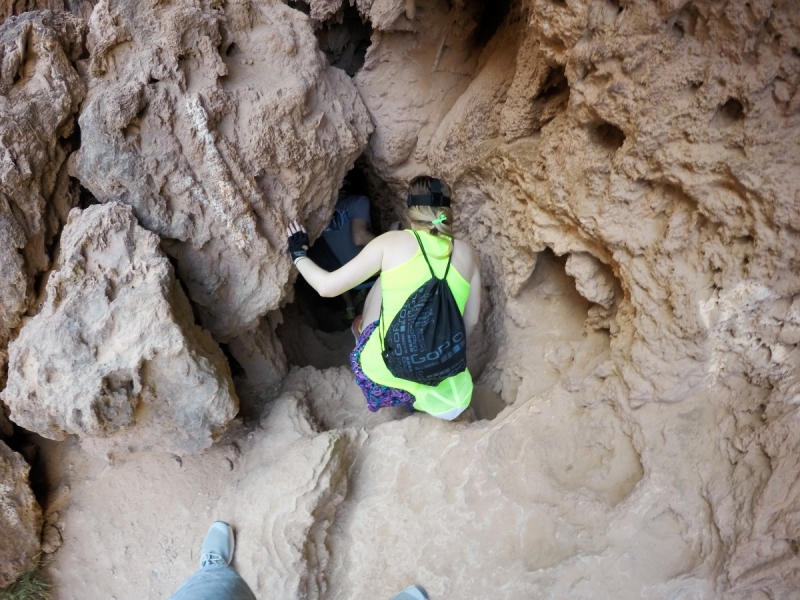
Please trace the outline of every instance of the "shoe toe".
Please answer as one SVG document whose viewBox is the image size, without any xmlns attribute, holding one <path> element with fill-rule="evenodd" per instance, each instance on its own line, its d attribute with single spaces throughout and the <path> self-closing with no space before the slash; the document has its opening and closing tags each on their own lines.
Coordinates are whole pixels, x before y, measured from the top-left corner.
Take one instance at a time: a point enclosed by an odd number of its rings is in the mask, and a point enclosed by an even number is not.
<svg viewBox="0 0 800 600">
<path fill-rule="evenodd" d="M 405 589 L 398 594 L 393 597 L 392 600 L 428 600 L 428 596 L 424 589 L 416 585 L 414 585 Z"/>
<path fill-rule="evenodd" d="M 226 564 L 230 564 L 233 557 L 234 545 L 233 529 L 226 523 L 221 521 L 217 521 L 212 524 L 207 533 L 202 546 L 201 556 L 213 554 L 219 556 Z"/>
</svg>

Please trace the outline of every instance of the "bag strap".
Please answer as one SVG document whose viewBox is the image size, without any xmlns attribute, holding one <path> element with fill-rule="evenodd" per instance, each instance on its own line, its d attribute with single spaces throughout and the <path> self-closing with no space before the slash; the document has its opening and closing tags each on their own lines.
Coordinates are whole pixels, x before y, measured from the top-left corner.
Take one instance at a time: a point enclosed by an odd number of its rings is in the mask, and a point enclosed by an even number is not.
<svg viewBox="0 0 800 600">
<path fill-rule="evenodd" d="M 423 244 L 417 232 L 412 230 L 413 235 L 415 236 L 422 252 L 425 261 L 430 271 L 432 278 L 439 279 L 435 274 L 430 263 L 426 252 Z M 449 272 L 453 252 L 451 249 L 444 275 L 441 279 L 446 279 Z M 454 251 L 454 243 L 453 245 L 453 249 Z"/>
<path fill-rule="evenodd" d="M 381 309 L 379 317 L 379 328 L 378 326 L 379 333 L 381 352 L 382 354 L 385 350 L 384 340 L 385 336 L 385 325 L 383 315 L 384 312 L 383 307 L 383 296 L 382 294 L 381 305 Z"/>
<path fill-rule="evenodd" d="M 382 353 L 385 349 L 384 343 L 385 333 L 385 324 L 383 316 L 384 312 L 383 294 L 382 293 L 381 304 L 381 309 L 379 317 L 379 325 L 378 327 Z M 426 263 L 430 271 L 432 278 L 439 279 L 435 274 L 429 261 L 423 244 L 417 232 L 412 230 L 412 232 L 416 239 L 419 245 Z M 447 264 L 443 279 L 446 280 L 451 263 L 452 255 L 453 252 L 451 250 Z"/>
</svg>

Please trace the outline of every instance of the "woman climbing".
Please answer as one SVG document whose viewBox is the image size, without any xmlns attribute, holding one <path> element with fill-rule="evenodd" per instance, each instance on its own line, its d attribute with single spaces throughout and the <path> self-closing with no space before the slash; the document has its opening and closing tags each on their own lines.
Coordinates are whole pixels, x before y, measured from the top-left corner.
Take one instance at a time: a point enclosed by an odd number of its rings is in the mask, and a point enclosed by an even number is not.
<svg viewBox="0 0 800 600">
<path fill-rule="evenodd" d="M 410 229 L 386 232 L 373 240 L 351 261 L 332 273 L 323 270 L 305 255 L 310 242 L 303 226 L 295 221 L 288 226 L 290 255 L 301 274 L 322 297 L 334 297 L 356 286 L 380 271 L 380 277 L 367 296 L 362 317 L 354 322 L 353 329 L 358 340 L 350 358 L 356 379 L 366 398 L 369 410 L 374 412 L 383 407 L 405 405 L 447 420 L 455 419 L 469 404 L 472 392 L 472 379 L 465 362 L 465 343 L 478 321 L 481 289 L 479 267 L 470 246 L 452 236 L 453 214 L 450 206 L 451 194 L 449 186 L 439 179 L 423 176 L 414 178 L 409 186 L 407 217 Z M 411 354 L 418 341 L 424 349 L 421 353 Z M 417 332 L 417 338 L 408 338 L 408 331 Z M 414 323 L 408 320 L 410 314 L 416 315 Z"/>
</svg>

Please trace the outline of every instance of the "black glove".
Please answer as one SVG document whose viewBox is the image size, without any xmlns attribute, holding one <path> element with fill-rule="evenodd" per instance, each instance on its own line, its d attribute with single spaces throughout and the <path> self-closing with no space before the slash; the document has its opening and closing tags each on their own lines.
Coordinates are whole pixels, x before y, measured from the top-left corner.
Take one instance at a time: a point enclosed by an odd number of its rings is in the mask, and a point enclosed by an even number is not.
<svg viewBox="0 0 800 600">
<path fill-rule="evenodd" d="M 307 251 L 309 247 L 309 238 L 307 233 L 303 231 L 298 231 L 288 237 L 288 251 L 293 262 L 296 263 L 299 258 L 306 257 Z"/>
</svg>

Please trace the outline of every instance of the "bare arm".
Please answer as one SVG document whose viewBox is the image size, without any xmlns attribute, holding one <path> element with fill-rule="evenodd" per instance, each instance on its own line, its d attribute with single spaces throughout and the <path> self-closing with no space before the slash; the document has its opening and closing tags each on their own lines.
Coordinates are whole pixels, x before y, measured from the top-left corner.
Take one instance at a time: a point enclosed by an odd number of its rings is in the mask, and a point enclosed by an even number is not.
<svg viewBox="0 0 800 600">
<path fill-rule="evenodd" d="M 297 268 L 309 284 L 323 297 L 335 297 L 363 282 L 381 269 L 386 242 L 382 235 L 372 241 L 352 260 L 337 270 L 332 272 L 326 271 L 315 264 L 310 258 L 299 258 L 296 263 Z M 289 235 L 299 231 L 305 231 L 303 227 L 296 222 L 289 224 L 288 231 Z"/>
<path fill-rule="evenodd" d="M 371 242 L 376 236 L 369 231 L 369 224 L 367 220 L 359 218 L 351 220 L 351 236 L 353 244 L 357 246 L 365 246 Z"/>
<path fill-rule="evenodd" d="M 479 266 L 476 264 L 474 272 L 470 282 L 470 292 L 466 303 L 463 317 L 467 337 L 468 341 L 472 333 L 479 320 L 481 300 L 481 291 L 482 293 L 480 270 Z"/>
</svg>

